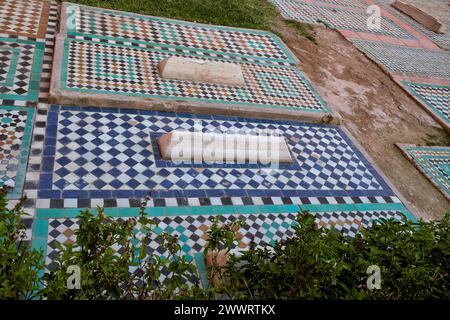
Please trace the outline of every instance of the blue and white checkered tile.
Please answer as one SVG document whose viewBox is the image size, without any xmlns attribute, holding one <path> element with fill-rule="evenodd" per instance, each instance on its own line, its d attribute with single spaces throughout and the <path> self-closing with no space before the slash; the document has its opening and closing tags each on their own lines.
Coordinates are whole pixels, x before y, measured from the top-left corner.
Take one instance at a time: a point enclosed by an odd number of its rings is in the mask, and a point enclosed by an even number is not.
<svg viewBox="0 0 450 320">
<path fill-rule="evenodd" d="M 40 207 L 59 207 L 63 206 L 80 207 L 91 205 L 93 199 L 103 199 L 104 206 L 116 206 L 128 198 L 129 206 L 138 206 L 141 198 L 151 194 L 156 205 L 192 205 L 195 201 L 201 205 L 249 203 L 283 204 L 300 202 L 307 203 L 344 203 L 346 198 L 357 203 L 378 202 L 380 198 L 386 202 L 399 202 L 394 194 L 370 164 L 338 127 L 296 122 L 169 114 L 155 112 L 118 109 L 117 111 L 95 108 L 74 108 L 53 106 L 48 114 L 48 123 L 46 131 L 38 192 Z M 169 161 L 161 160 L 155 141 L 161 134 L 177 129 L 193 130 L 195 123 L 202 123 L 204 131 L 280 130 L 287 140 L 294 162 L 269 171 L 261 164 L 205 164 L 187 163 L 179 164 Z"/>
</svg>

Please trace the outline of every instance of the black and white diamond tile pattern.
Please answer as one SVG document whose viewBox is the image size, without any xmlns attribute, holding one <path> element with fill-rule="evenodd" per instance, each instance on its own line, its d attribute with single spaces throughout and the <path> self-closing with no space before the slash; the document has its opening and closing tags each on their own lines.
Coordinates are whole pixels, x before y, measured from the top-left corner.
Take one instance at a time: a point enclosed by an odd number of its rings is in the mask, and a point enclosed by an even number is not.
<svg viewBox="0 0 450 320">
<path fill-rule="evenodd" d="M 53 61 L 56 31 L 58 25 L 59 11 L 59 4 L 55 1 L 50 1 L 50 7 L 46 33 L 45 38 L 45 44 L 43 60 L 41 75 L 39 97 L 39 102 L 44 103 L 48 103 L 49 94 Z"/>
<path fill-rule="evenodd" d="M 6 185 L 12 188 L 15 186 L 15 180 L 19 166 L 22 143 L 22 140 L 24 135 L 27 119 L 27 112 L 18 110 L 8 110 L 0 109 L 0 187 Z"/>
<path fill-rule="evenodd" d="M 35 45 L 30 43 L 20 43 L 8 41 L 0 41 L 0 62 L 2 66 L 1 77 L 6 80 L 6 79 L 11 71 L 13 76 L 10 81 L 4 81 L 0 82 L 0 98 L 7 100 L 12 100 L 23 97 L 25 100 L 30 92 L 30 80 L 33 76 L 33 63 L 35 52 Z"/>
<path fill-rule="evenodd" d="M 53 171 L 53 188 L 57 190 L 184 190 L 189 189 L 198 190 L 221 189 L 284 190 L 288 189 L 301 190 L 378 190 L 382 189 L 376 178 L 334 127 L 281 124 L 269 124 L 212 120 L 203 120 L 196 122 L 204 127 L 204 131 L 216 131 L 220 128 L 235 132 L 260 128 L 264 130 L 278 129 L 287 138 L 293 156 L 298 163 L 299 168 L 278 169 L 271 175 L 260 175 L 260 168 L 201 168 L 197 170 L 190 165 L 175 167 L 158 167 L 151 141 L 151 133 L 166 133 L 176 129 L 193 130 L 195 123 L 192 118 L 154 116 L 62 110 L 58 122 L 56 150 Z"/>
<path fill-rule="evenodd" d="M 420 76 L 450 79 L 450 52 L 433 50 L 418 48 L 412 48 L 362 40 L 351 40 L 355 45 L 372 59 L 392 72 Z"/>
</svg>

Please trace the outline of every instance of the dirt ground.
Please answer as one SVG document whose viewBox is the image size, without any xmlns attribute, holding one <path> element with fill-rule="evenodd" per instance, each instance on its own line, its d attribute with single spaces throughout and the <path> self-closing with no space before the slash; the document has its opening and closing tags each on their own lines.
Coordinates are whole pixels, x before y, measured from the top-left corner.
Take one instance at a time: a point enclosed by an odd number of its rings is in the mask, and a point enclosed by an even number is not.
<svg viewBox="0 0 450 320">
<path fill-rule="evenodd" d="M 411 98 L 376 64 L 369 59 L 337 32 L 323 27 L 313 27 L 316 43 L 298 35 L 291 29 L 285 27 L 282 22 L 277 22 L 279 31 L 290 48 L 301 62 L 300 68 L 306 73 L 321 96 L 329 106 L 343 117 L 345 126 L 359 142 L 405 199 L 416 217 L 426 220 L 441 218 L 450 208 L 450 203 L 403 155 L 394 143 L 408 143 L 420 145 L 450 145 L 450 136 Z"/>
</svg>

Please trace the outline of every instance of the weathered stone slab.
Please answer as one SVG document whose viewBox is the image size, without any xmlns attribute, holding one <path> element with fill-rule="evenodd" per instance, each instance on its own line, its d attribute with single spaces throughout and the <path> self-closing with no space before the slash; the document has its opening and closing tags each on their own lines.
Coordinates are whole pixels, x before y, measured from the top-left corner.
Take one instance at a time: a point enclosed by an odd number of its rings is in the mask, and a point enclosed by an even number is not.
<svg viewBox="0 0 450 320">
<path fill-rule="evenodd" d="M 437 18 L 426 12 L 416 5 L 412 3 L 396 0 L 392 5 L 392 6 L 406 14 L 430 30 L 439 33 L 445 33 L 446 27 L 444 23 Z"/>
<path fill-rule="evenodd" d="M 245 81 L 240 65 L 234 63 L 230 63 L 217 61 L 211 61 L 173 56 L 163 60 L 157 66 L 159 74 L 162 78 L 210 83 L 235 86 L 245 86 Z"/>
<path fill-rule="evenodd" d="M 161 136 L 157 141 L 161 156 L 164 160 L 181 161 L 210 162 L 234 162 L 241 163 L 250 162 L 277 163 L 292 163 L 291 155 L 284 137 L 273 135 L 259 135 L 224 133 L 211 133 L 180 131 L 175 130 Z"/>
</svg>

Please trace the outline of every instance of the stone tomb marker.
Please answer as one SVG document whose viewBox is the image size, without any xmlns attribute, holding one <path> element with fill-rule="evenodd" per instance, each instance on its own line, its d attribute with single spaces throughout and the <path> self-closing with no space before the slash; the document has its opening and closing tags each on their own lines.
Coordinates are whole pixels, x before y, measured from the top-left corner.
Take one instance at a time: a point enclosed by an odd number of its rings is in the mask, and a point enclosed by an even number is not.
<svg viewBox="0 0 450 320">
<path fill-rule="evenodd" d="M 173 56 L 163 60 L 157 66 L 159 74 L 162 78 L 208 83 L 212 83 L 233 86 L 245 86 L 245 82 L 241 68 L 239 64 L 224 62 L 195 59 L 182 57 Z"/>
</svg>

